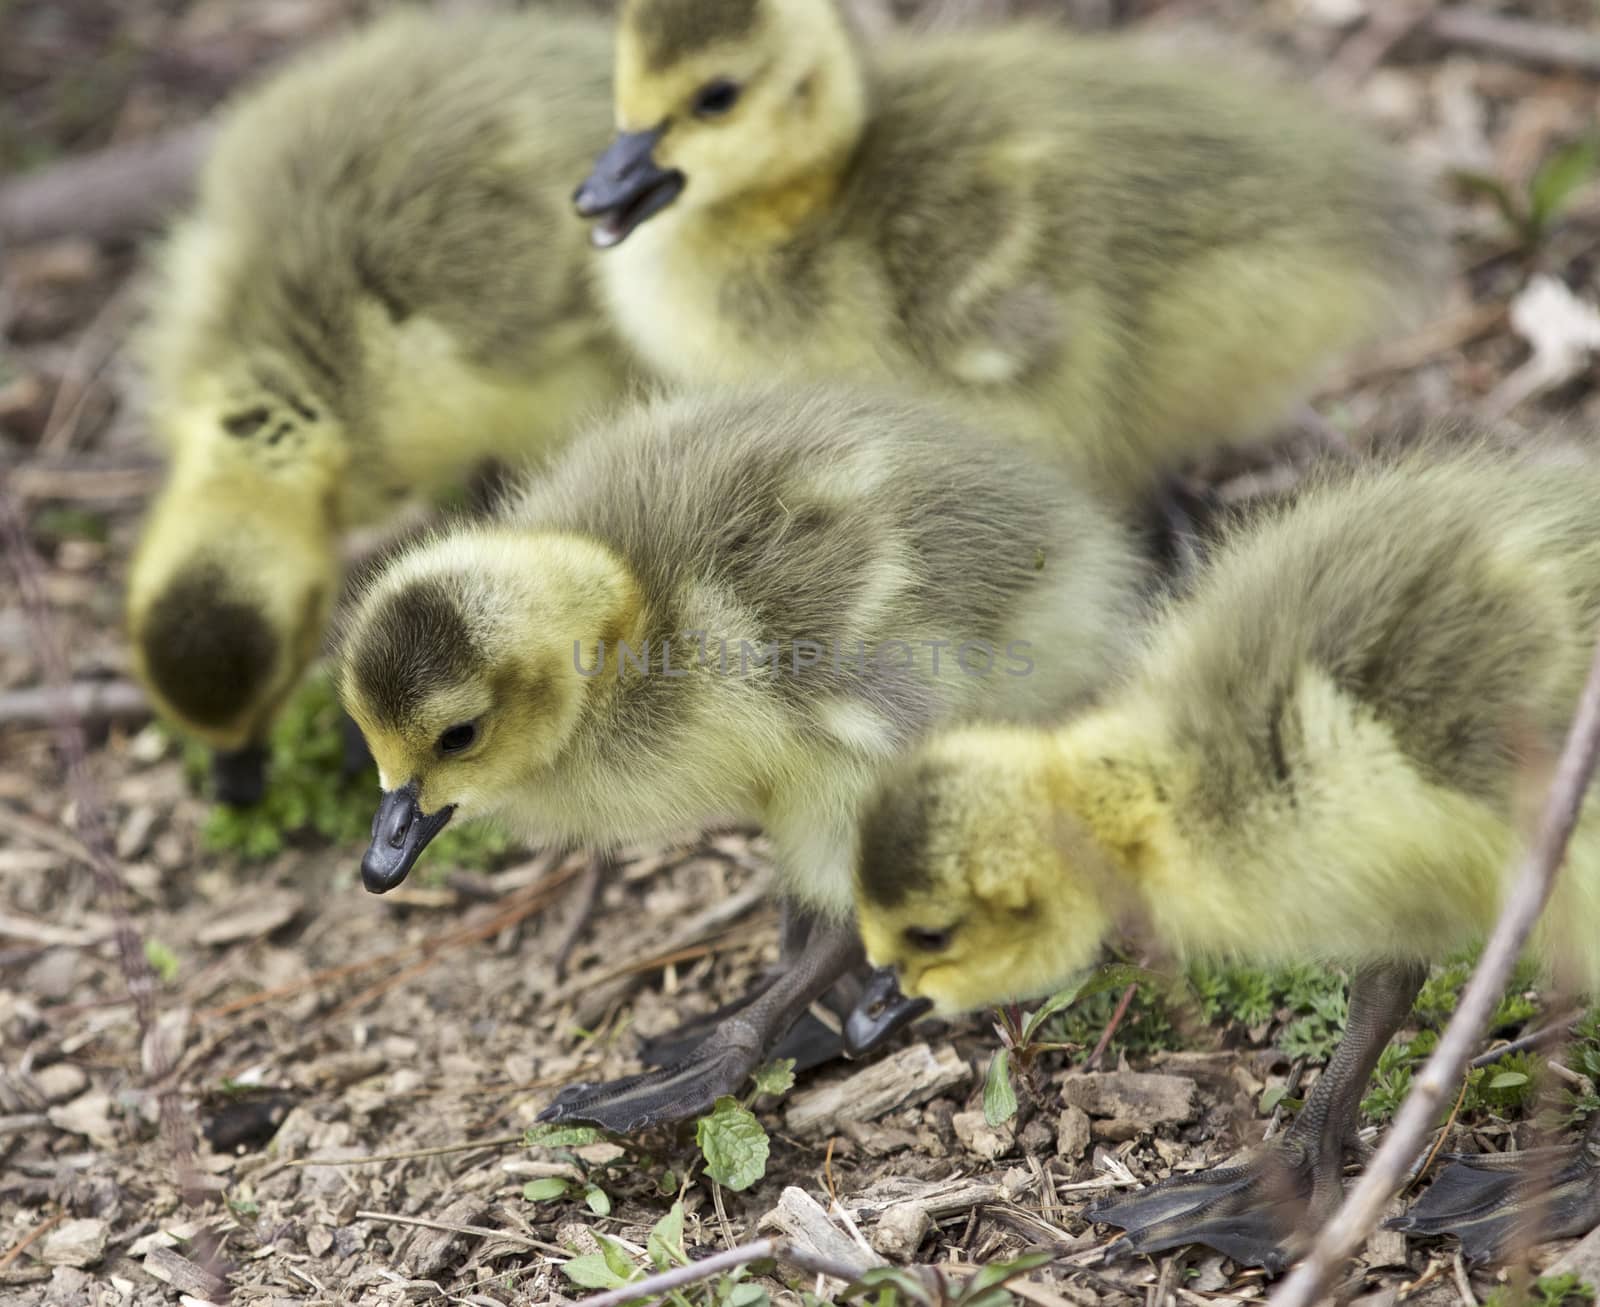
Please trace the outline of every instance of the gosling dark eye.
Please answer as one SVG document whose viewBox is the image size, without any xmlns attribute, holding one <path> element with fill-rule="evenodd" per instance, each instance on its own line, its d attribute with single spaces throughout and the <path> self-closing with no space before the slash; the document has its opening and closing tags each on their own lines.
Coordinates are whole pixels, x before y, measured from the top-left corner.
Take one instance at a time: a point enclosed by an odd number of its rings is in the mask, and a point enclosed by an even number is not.
<svg viewBox="0 0 1600 1307">
<path fill-rule="evenodd" d="M 442 732 L 437 741 L 437 748 L 440 754 L 449 755 L 461 753 L 472 746 L 478 737 L 478 726 L 474 721 L 453 725 Z"/>
<path fill-rule="evenodd" d="M 940 952 L 946 949 L 950 942 L 952 932 L 948 929 L 942 930 L 918 927 L 907 927 L 904 932 L 904 938 L 909 945 L 918 950 L 928 952 Z"/>
<path fill-rule="evenodd" d="M 742 90 L 739 84 L 729 79 L 719 78 L 704 85 L 696 92 L 693 103 L 693 112 L 700 117 L 716 117 L 725 114 L 732 109 L 738 100 Z"/>
</svg>

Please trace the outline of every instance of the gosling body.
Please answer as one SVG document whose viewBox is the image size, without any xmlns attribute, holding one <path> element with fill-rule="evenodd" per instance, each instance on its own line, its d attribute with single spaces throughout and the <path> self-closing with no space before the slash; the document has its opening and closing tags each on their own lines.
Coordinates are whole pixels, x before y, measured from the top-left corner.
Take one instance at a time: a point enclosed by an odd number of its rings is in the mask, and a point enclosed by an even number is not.
<svg viewBox="0 0 1600 1307">
<path fill-rule="evenodd" d="M 1243 84 L 1234 70 L 1196 68 L 1149 55 L 1126 41 L 1085 38 L 1046 25 L 890 38 L 869 52 L 831 0 L 629 0 L 621 12 L 615 99 L 622 137 L 578 193 L 579 210 L 597 215 L 600 287 L 626 338 L 665 375 L 726 381 L 786 369 L 792 376 L 867 375 L 917 379 L 1019 419 L 1124 498 L 1141 493 L 1161 470 L 1216 443 L 1258 435 L 1336 354 L 1413 316 L 1428 299 L 1442 263 L 1441 231 L 1418 184 L 1386 149 L 1290 88 Z M 737 98 L 713 114 L 704 107 L 720 86 L 737 88 Z"/>
<path fill-rule="evenodd" d="M 902 990 L 948 1012 L 1049 991 L 1089 963 L 1112 931 L 1130 928 L 1160 952 L 1262 961 L 1327 960 L 1353 969 L 1352 1021 L 1344 1043 L 1288 1138 L 1251 1164 L 1170 1183 L 1099 1214 L 1130 1229 L 1134 1252 L 1196 1241 L 1277 1269 L 1338 1201 L 1341 1151 L 1376 1056 L 1404 1018 L 1429 962 L 1484 937 L 1497 917 L 1517 836 L 1518 803 L 1528 769 L 1555 755 L 1575 708 L 1600 620 L 1600 536 L 1592 516 L 1600 479 L 1594 466 L 1554 467 L 1478 448 L 1416 455 L 1323 485 L 1224 544 L 1189 596 L 1175 602 L 1103 704 L 1057 731 L 963 731 L 931 742 L 901 765 L 869 809 L 858 852 L 858 910 L 869 959 L 897 967 Z M 1561 882 L 1539 929 L 1538 952 L 1565 981 L 1595 988 L 1600 917 L 1600 828 L 1590 804 L 1580 821 Z M 1299 1182 L 1299 1226 L 1273 1195 L 1269 1162 Z M 1498 1211 L 1470 1247 L 1481 1256 L 1499 1249 L 1513 1215 Z M 1433 1228 L 1468 1233 L 1459 1208 Z"/>
<path fill-rule="evenodd" d="M 365 868 L 369 887 L 382 890 L 406 875 L 441 812 L 458 819 L 493 814 L 535 838 L 604 848 L 735 818 L 761 823 L 773 841 L 781 895 L 843 941 L 756 1030 L 706 1044 L 735 1060 L 721 1071 L 701 1054 L 692 1095 L 638 1109 L 586 1101 L 572 1110 L 619 1129 L 694 1111 L 735 1087 L 794 1019 L 859 956 L 849 924 L 851 843 L 859 801 L 883 766 L 931 728 L 962 720 L 1040 720 L 1085 699 L 1111 672 L 1141 610 L 1142 567 L 1125 528 L 1056 470 L 931 406 L 859 389 L 782 387 L 658 401 L 590 434 L 489 526 L 461 528 L 403 554 L 378 576 L 352 616 L 342 655 L 342 696 L 376 756 L 392 817 L 381 816 Z"/>
<path fill-rule="evenodd" d="M 128 615 L 137 669 L 158 703 L 182 728 L 222 750 L 255 745 L 317 650 L 338 585 L 337 541 L 349 527 L 380 522 L 410 497 L 462 478 L 486 457 L 537 454 L 624 387 L 627 365 L 586 285 L 587 243 L 567 204 L 571 174 L 606 136 L 607 33 L 594 21 L 558 12 L 446 20 L 406 11 L 305 55 L 230 109 L 203 175 L 200 200 L 163 249 L 143 350 L 150 379 L 151 425 L 170 455 L 169 480 L 152 510 L 129 581 Z"/>
</svg>

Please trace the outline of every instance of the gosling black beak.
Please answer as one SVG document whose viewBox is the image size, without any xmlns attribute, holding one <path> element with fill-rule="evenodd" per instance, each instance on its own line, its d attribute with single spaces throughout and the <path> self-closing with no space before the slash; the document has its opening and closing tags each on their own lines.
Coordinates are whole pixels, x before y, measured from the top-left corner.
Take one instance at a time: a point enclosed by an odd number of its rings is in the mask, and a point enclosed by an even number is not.
<svg viewBox="0 0 1600 1307">
<path fill-rule="evenodd" d="M 238 750 L 215 752 L 212 762 L 213 787 L 216 799 L 223 804 L 238 808 L 247 808 L 257 805 L 264 796 L 266 785 L 267 750 L 261 745 L 248 745 Z"/>
<path fill-rule="evenodd" d="M 896 973 L 892 968 L 884 967 L 873 971 L 858 1003 L 845 1022 L 843 1037 L 844 1050 L 849 1057 L 857 1057 L 873 1050 L 904 1026 L 931 1010 L 933 1004 L 926 998 L 909 999 L 900 990 Z"/>
<path fill-rule="evenodd" d="M 404 786 L 384 793 L 373 821 L 371 843 L 361 862 L 363 883 L 370 892 L 381 894 L 399 885 L 405 878 L 423 849 L 448 822 L 455 809 L 450 805 L 431 815 L 423 814 L 418 803 L 416 782 L 412 780 Z"/>
<path fill-rule="evenodd" d="M 591 243 L 598 248 L 608 248 L 622 242 L 638 225 L 672 203 L 685 186 L 685 175 L 677 170 L 663 170 L 653 160 L 653 149 L 665 131 L 665 123 L 651 130 L 619 133 L 599 158 L 590 174 L 574 192 L 574 203 L 580 217 L 597 219 L 591 233 Z"/>
</svg>

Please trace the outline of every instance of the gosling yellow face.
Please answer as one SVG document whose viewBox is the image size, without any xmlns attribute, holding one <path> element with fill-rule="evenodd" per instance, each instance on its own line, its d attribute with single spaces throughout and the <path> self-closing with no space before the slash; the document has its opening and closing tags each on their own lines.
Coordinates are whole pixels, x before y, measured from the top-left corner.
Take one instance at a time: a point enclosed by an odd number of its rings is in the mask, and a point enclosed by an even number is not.
<svg viewBox="0 0 1600 1307">
<path fill-rule="evenodd" d="M 952 733 L 931 742 L 894 770 L 867 806 L 859 831 L 856 861 L 857 918 L 868 959 L 874 966 L 894 968 L 905 997 L 929 1001 L 936 1012 L 949 1015 L 1048 993 L 1093 962 L 1111 923 L 1100 881 L 1100 861 L 1083 833 L 1052 799 L 1047 736 L 1018 730 L 977 730 Z"/>
<path fill-rule="evenodd" d="M 679 212 L 716 206 L 735 197 L 783 191 L 843 162 L 860 134 L 866 111 L 866 89 L 852 36 L 834 0 L 628 0 L 620 19 L 615 68 L 615 110 L 618 135 L 574 196 L 579 213 L 597 220 L 591 239 L 601 247 L 619 244 L 642 222 L 674 206 Z"/>
<path fill-rule="evenodd" d="M 367 888 L 380 893 L 400 883 L 428 842 L 453 816 L 472 818 L 512 805 L 518 792 L 539 783 L 540 772 L 558 759 L 575 728 L 592 682 L 578 669 L 595 667 L 598 641 L 615 642 L 632 592 L 618 564 L 598 546 L 573 538 L 478 530 L 452 534 L 403 556 L 376 579 L 350 619 L 340 655 L 340 696 L 378 764 L 383 796 L 362 871 Z"/>
</svg>

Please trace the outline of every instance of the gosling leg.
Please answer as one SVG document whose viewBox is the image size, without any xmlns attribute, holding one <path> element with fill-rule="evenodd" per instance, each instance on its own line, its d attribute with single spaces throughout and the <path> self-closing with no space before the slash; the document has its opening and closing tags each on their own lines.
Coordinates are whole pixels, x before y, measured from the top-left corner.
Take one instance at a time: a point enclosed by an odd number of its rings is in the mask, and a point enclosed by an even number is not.
<svg viewBox="0 0 1600 1307">
<path fill-rule="evenodd" d="M 1352 980 L 1346 1033 L 1291 1128 L 1241 1162 L 1162 1182 L 1135 1196 L 1091 1207 L 1088 1218 L 1124 1228 L 1128 1236 L 1110 1247 L 1108 1256 L 1155 1252 L 1192 1243 L 1207 1245 L 1245 1265 L 1261 1266 L 1274 1275 L 1282 1272 L 1307 1244 L 1309 1233 L 1336 1210 L 1342 1198 L 1343 1151 L 1358 1124 L 1361 1096 L 1384 1047 L 1404 1021 L 1427 973 L 1421 965 L 1386 963 L 1362 969 Z"/>
<path fill-rule="evenodd" d="M 786 902 L 781 905 L 780 928 L 780 959 L 776 965 L 743 995 L 709 1013 L 690 1019 L 663 1035 L 640 1041 L 640 1057 L 649 1065 L 663 1067 L 683 1061 L 692 1055 L 723 1021 L 746 1008 L 775 983 L 802 956 L 813 934 L 828 924 L 798 905 Z M 859 968 L 846 973 L 827 993 L 809 1007 L 770 1054 L 770 1060 L 793 1058 L 797 1074 L 838 1058 L 843 1051 L 842 1023 L 860 997 L 865 973 Z"/>
<path fill-rule="evenodd" d="M 688 1119 L 708 1111 L 720 1095 L 738 1093 L 751 1073 L 766 1062 L 811 1004 L 848 973 L 865 965 L 854 923 L 818 923 L 795 963 L 777 976 L 752 1000 L 721 1020 L 692 1054 L 665 1068 L 601 1084 L 584 1083 L 568 1086 L 540 1116 L 540 1121 L 590 1121 L 618 1134 Z"/>
<path fill-rule="evenodd" d="M 1539 1242 L 1584 1234 L 1600 1223 L 1600 1117 L 1593 1119 L 1577 1145 L 1532 1149 L 1512 1154 L 1449 1155 L 1449 1164 L 1410 1211 L 1388 1223 L 1388 1227 L 1423 1236 L 1453 1234 L 1459 1239 L 1464 1259 L 1470 1264 L 1500 1261 Z"/>
</svg>

